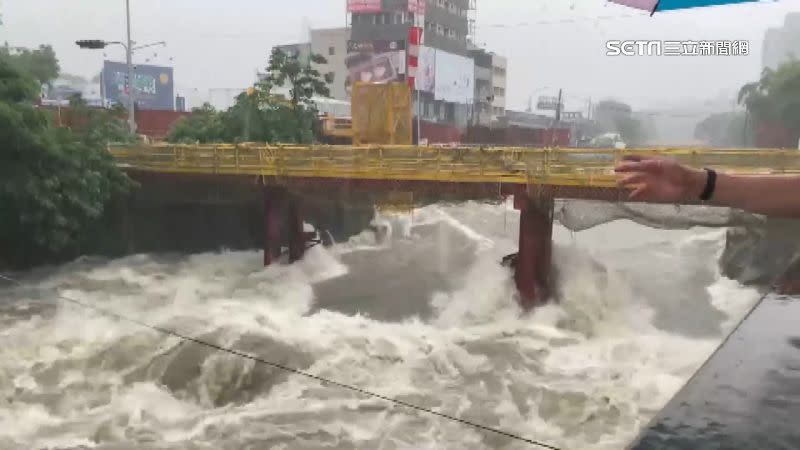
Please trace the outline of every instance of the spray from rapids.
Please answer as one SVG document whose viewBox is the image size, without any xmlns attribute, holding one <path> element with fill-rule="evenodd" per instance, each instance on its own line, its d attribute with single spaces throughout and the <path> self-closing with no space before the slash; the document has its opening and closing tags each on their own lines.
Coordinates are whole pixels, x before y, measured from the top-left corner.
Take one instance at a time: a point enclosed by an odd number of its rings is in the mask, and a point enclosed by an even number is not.
<svg viewBox="0 0 800 450">
<path fill-rule="evenodd" d="M 725 238 L 720 231 L 685 231 L 670 235 L 623 223 L 612 223 L 575 235 L 558 228 L 554 261 L 560 270 L 560 302 L 522 318 L 515 304 L 512 276 L 498 261 L 516 248 L 517 217 L 508 205 L 469 204 L 425 207 L 409 215 L 377 216 L 378 234 L 368 231 L 330 249 L 314 248 L 301 263 L 262 269 L 258 252 L 231 252 L 184 257 L 140 255 L 111 261 L 81 259 L 49 273 L 30 274 L 27 287 L 5 289 L 0 321 L 0 448 L 236 448 L 515 449 L 529 446 L 348 392 L 91 313 L 53 299 L 62 295 L 319 375 L 569 449 L 621 449 L 694 372 L 759 295 L 718 275 L 715 258 Z M 647 300 L 649 273 L 640 269 L 657 257 L 660 270 L 671 270 L 675 291 L 693 280 L 680 271 L 689 257 L 709 275 L 693 289 L 709 296 L 696 300 L 709 319 L 692 332 L 679 329 L 667 304 Z"/>
</svg>

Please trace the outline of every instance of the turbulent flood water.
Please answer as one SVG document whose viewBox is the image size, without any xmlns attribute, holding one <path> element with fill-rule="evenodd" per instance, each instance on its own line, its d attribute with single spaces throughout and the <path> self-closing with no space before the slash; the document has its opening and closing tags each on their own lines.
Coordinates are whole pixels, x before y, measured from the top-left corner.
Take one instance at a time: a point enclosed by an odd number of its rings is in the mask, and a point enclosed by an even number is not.
<svg viewBox="0 0 800 450">
<path fill-rule="evenodd" d="M 131 318 L 170 329 L 338 381 L 566 449 L 622 449 L 688 379 L 757 300 L 759 293 L 720 276 L 716 262 L 724 244 L 723 230 L 656 231 L 627 222 L 615 222 L 575 234 L 557 227 L 554 259 L 558 269 L 560 304 L 548 306 L 527 317 L 519 315 L 511 273 L 497 263 L 516 248 L 518 216 L 509 205 L 466 204 L 428 206 L 408 215 L 378 216 L 381 233 L 367 232 L 329 249 L 313 248 L 302 263 L 262 268 L 260 252 L 233 252 L 187 256 L 139 255 L 111 261 L 86 258 L 52 270 L 17 275 L 26 281 L 23 287 L 0 286 L 0 449 L 80 448 L 129 449 L 520 449 L 533 446 L 368 397 L 100 315 L 55 299 L 60 295 L 102 307 Z"/>
</svg>

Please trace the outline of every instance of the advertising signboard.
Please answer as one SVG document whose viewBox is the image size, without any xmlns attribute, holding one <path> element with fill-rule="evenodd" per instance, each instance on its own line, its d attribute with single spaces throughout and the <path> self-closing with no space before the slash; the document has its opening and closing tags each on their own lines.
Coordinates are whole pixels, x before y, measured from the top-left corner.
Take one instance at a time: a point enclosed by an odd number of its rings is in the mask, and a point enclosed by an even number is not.
<svg viewBox="0 0 800 450">
<path fill-rule="evenodd" d="M 539 96 L 537 103 L 537 110 L 550 110 L 555 111 L 559 109 L 558 97 L 546 96 Z M 563 103 L 561 106 L 563 110 Z"/>
<path fill-rule="evenodd" d="M 419 54 L 416 81 L 416 90 L 433 93 L 435 89 L 436 75 L 436 50 L 433 48 L 423 46 L 419 48 Z"/>
<path fill-rule="evenodd" d="M 403 81 L 406 75 L 406 42 L 402 40 L 352 41 L 348 41 L 346 63 L 348 74 L 346 85 L 347 93 L 351 92 L 353 83 L 360 81 L 368 83 L 385 83 Z"/>
<path fill-rule="evenodd" d="M 373 13 L 382 11 L 382 0 L 348 0 L 347 5 L 347 12 L 354 13 Z"/>
<path fill-rule="evenodd" d="M 474 60 L 439 50 L 437 50 L 435 58 L 435 80 L 434 95 L 435 99 L 448 102 L 464 104 L 470 104 L 474 102 L 474 77 L 475 73 Z"/>
<path fill-rule="evenodd" d="M 134 99 L 139 109 L 162 110 L 174 110 L 174 91 L 173 68 L 139 64 L 134 66 Z M 103 74 L 103 84 L 107 101 L 113 104 L 127 105 L 129 96 L 128 91 L 128 70 L 126 64 L 108 61 L 104 61 Z"/>
</svg>

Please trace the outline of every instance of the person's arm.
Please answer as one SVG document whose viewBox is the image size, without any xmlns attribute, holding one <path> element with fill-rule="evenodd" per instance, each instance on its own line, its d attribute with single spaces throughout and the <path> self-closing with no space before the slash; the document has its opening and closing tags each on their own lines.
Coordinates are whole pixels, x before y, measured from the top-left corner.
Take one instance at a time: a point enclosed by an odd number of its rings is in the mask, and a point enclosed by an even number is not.
<svg viewBox="0 0 800 450">
<path fill-rule="evenodd" d="M 706 187 L 708 173 L 704 170 L 693 169 L 665 159 L 631 157 L 616 167 L 616 172 L 624 175 L 619 181 L 619 185 L 631 190 L 630 198 L 634 200 L 647 200 L 659 202 L 678 202 L 684 200 L 698 200 Z M 714 193 L 709 203 L 720 206 L 726 206 L 766 215 L 788 217 L 800 217 L 800 176 L 753 176 L 718 173 Z"/>
</svg>

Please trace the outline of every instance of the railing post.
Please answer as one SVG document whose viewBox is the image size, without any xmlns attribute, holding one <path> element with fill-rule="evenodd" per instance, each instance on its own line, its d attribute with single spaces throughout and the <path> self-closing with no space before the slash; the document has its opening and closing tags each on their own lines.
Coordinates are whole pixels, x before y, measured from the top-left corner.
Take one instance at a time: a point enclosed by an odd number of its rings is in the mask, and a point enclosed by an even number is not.
<svg viewBox="0 0 800 450">
<path fill-rule="evenodd" d="M 218 146 L 214 144 L 213 151 L 213 170 L 214 174 L 218 174 L 219 172 L 219 165 Z"/>
</svg>

